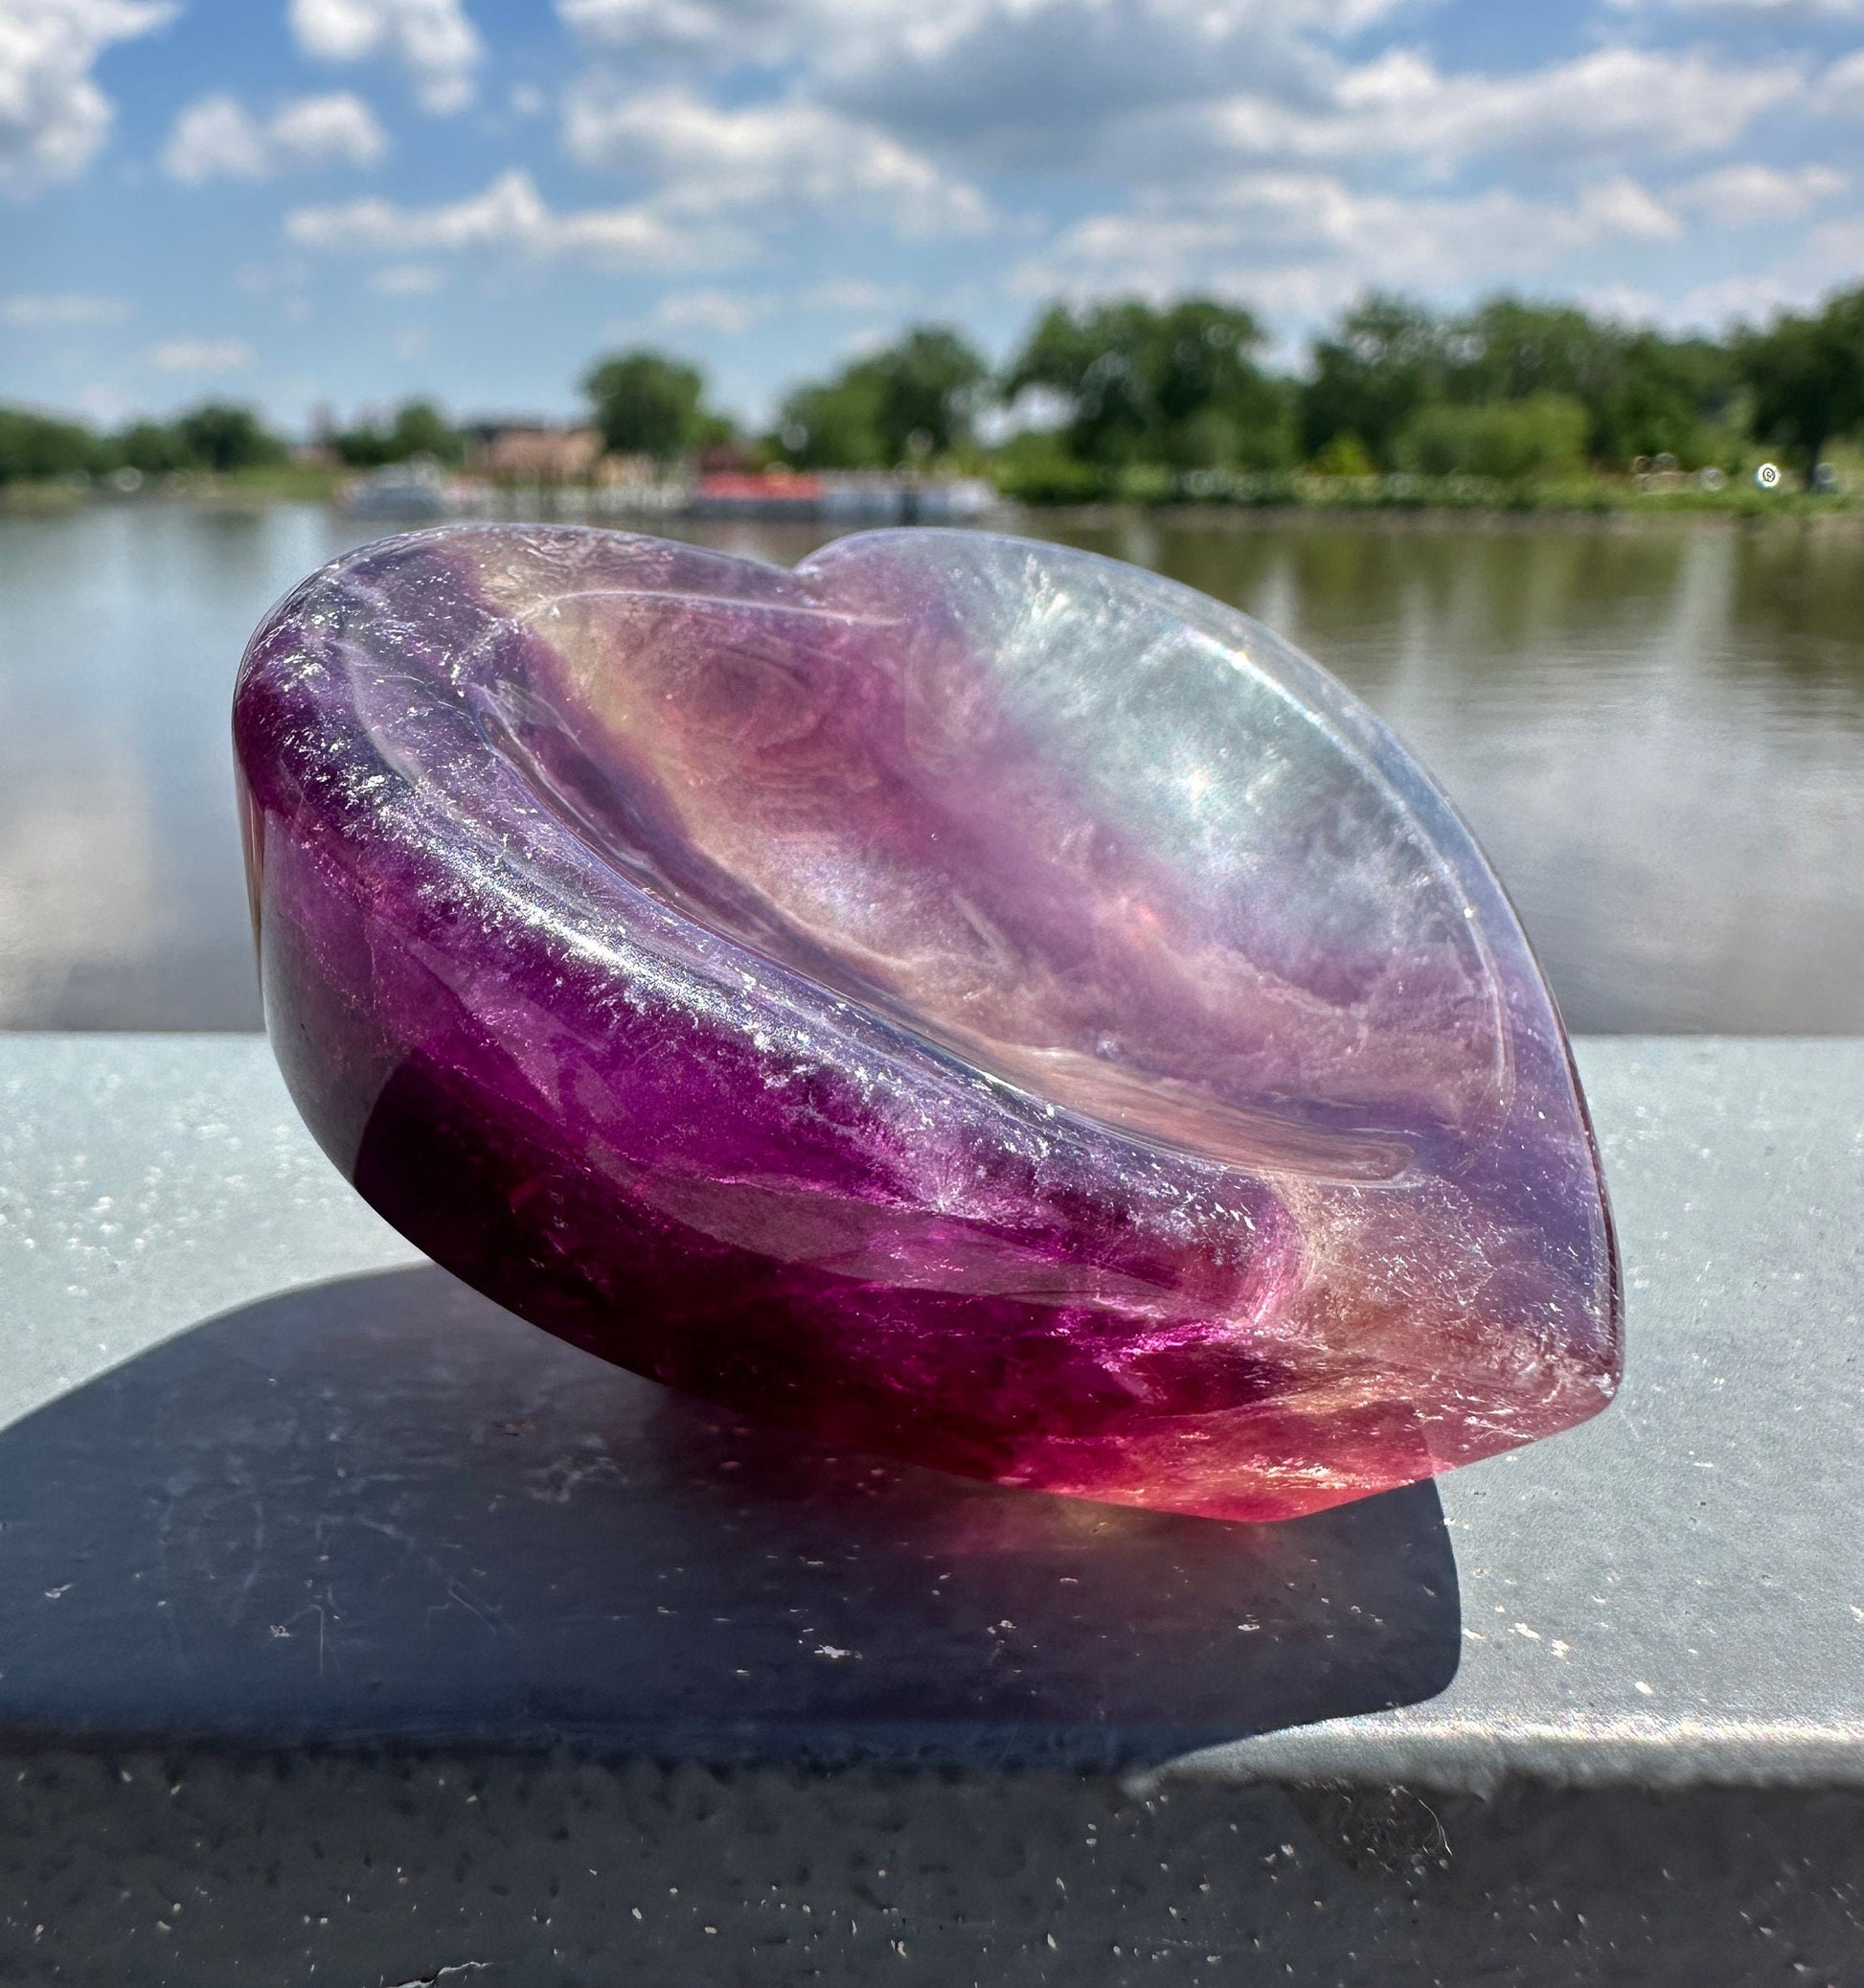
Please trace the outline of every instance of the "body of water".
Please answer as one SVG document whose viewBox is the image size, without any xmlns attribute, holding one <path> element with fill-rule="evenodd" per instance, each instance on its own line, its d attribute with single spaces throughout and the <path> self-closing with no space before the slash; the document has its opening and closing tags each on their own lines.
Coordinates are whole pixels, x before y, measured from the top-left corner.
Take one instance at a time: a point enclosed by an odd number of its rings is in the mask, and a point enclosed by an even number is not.
<svg viewBox="0 0 1864 1988">
<path fill-rule="evenodd" d="M 1253 613 L 1316 655 L 1391 721 L 1461 806 L 1509 885 L 1576 1030 L 1864 1033 L 1864 533 L 1797 524 L 1419 522 L 1337 517 L 1139 521 L 1053 534 L 1167 572 Z M 374 534 L 307 505 L 240 512 L 152 503 L 0 518 L 0 1027 L 252 1027 L 258 1014 L 232 799 L 227 714 L 233 672 L 248 633 L 270 603 L 322 560 Z M 690 527 L 706 543 L 789 562 L 826 537 L 797 527 Z"/>
</svg>

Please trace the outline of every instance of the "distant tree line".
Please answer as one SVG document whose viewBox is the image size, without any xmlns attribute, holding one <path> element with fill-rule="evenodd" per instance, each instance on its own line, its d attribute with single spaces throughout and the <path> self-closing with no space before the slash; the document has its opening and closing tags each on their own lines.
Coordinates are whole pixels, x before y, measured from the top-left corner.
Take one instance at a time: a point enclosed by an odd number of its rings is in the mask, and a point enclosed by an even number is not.
<svg viewBox="0 0 1864 1988">
<path fill-rule="evenodd" d="M 427 456 L 443 465 L 457 465 L 465 457 L 465 439 L 433 400 L 424 398 L 406 400 L 388 418 L 366 419 L 330 437 L 330 446 L 339 460 L 349 467 L 365 469 Z"/>
<path fill-rule="evenodd" d="M 1159 306 L 1137 298 L 1047 308 L 1001 370 L 952 328 L 923 325 L 786 395 L 757 453 L 800 468 L 886 468 L 957 458 L 990 467 L 1034 495 L 1087 494 L 1131 469 L 1278 471 L 1304 466 L 1346 475 L 1398 471 L 1524 480 L 1666 460 L 1683 468 L 1736 463 L 1750 444 L 1775 449 L 1809 483 L 1830 442 L 1864 425 L 1864 287 L 1833 297 L 1822 308 L 1714 339 L 1622 325 L 1570 305 L 1495 296 L 1464 312 L 1441 312 L 1402 296 L 1369 294 L 1314 341 L 1299 376 L 1270 370 L 1265 331 L 1249 309 L 1203 296 Z M 587 382 L 610 446 L 670 459 L 728 433 L 724 418 L 707 409 L 698 372 L 648 351 L 602 363 Z"/>
<path fill-rule="evenodd" d="M 268 431 L 251 408 L 210 400 L 168 422 L 138 421 L 110 433 L 101 433 L 81 423 L 0 404 L 0 484 L 18 481 L 49 481 L 129 469 L 155 476 L 188 470 L 225 473 L 284 460 L 285 444 Z"/>
<path fill-rule="evenodd" d="M 1366 295 L 1314 340 L 1298 374 L 1271 369 L 1264 328 L 1247 308 L 1200 295 L 1160 305 L 1133 298 L 1047 308 L 1006 365 L 996 368 L 956 329 L 924 324 L 787 393 L 767 434 L 748 436 L 708 400 L 703 374 L 683 360 L 645 348 L 602 357 L 582 381 L 595 423 L 610 449 L 671 463 L 721 447 L 751 463 L 807 469 L 886 469 L 945 463 L 993 472 L 1012 491 L 1037 499 L 1094 495 L 1145 472 L 1318 470 L 1347 476 L 1398 472 L 1527 481 L 1657 462 L 1735 467 L 1750 444 L 1778 452 L 1809 485 L 1832 442 L 1864 428 L 1864 286 L 1718 339 L 1618 324 L 1573 305 L 1497 296 L 1452 313 L 1391 293 Z M 210 401 L 167 423 L 141 421 L 111 434 L 29 410 L 0 407 L 0 482 L 136 471 L 237 470 L 282 459 L 285 446 L 247 408 Z M 466 438 L 432 400 L 418 399 L 329 438 L 340 461 L 359 468 L 423 456 L 459 463 Z"/>
</svg>

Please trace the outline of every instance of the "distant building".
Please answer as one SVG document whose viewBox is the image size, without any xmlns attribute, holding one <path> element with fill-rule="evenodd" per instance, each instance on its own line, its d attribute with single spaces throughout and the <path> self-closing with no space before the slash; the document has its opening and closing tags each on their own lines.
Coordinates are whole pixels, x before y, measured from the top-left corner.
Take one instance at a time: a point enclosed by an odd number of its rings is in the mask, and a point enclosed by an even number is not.
<svg viewBox="0 0 1864 1988">
<path fill-rule="evenodd" d="M 700 450 L 693 465 L 700 477 L 749 473 L 755 470 L 754 461 L 748 450 L 738 443 L 729 441 L 710 445 Z"/>
<path fill-rule="evenodd" d="M 334 467 L 341 460 L 335 445 L 337 429 L 332 410 L 328 403 L 319 403 L 312 409 L 306 440 L 290 450 L 291 460 L 302 465 L 316 467 Z"/>
<path fill-rule="evenodd" d="M 611 453 L 601 457 L 593 473 L 593 481 L 599 486 L 612 490 L 644 490 L 660 485 L 662 481 L 660 467 L 651 456 L 639 453 Z"/>
<path fill-rule="evenodd" d="M 470 474 L 500 482 L 534 484 L 585 483 L 593 480 L 606 450 L 600 431 L 589 427 L 564 428 L 541 423 L 485 423 L 468 424 L 466 468 Z"/>
<path fill-rule="evenodd" d="M 698 517 L 804 519 L 856 525 L 969 522 L 988 514 L 999 502 L 994 487 L 979 479 L 923 479 L 878 471 L 807 473 L 775 468 L 762 471 L 732 471 L 700 475 L 689 507 Z"/>
<path fill-rule="evenodd" d="M 716 518 L 812 518 L 820 514 L 824 490 L 823 479 L 813 475 L 778 469 L 762 471 L 720 470 L 699 476 L 691 506 L 696 516 Z"/>
</svg>

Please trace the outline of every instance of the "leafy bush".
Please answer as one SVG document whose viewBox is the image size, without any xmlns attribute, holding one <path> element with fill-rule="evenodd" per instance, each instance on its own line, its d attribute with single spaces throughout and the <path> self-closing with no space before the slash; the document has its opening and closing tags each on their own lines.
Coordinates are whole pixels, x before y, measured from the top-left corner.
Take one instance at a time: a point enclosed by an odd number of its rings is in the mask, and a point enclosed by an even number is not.
<svg viewBox="0 0 1864 1988">
<path fill-rule="evenodd" d="M 1069 453 L 1060 436 L 1042 432 L 1025 432 L 1009 439 L 996 454 L 995 478 L 1002 494 L 1015 501 L 1036 506 L 1092 503 L 1110 495 L 1110 476 L 1101 467 L 1080 461 Z"/>
<path fill-rule="evenodd" d="M 1572 397 L 1548 393 L 1498 404 L 1476 406 L 1443 404 L 1426 407 L 1412 416 L 1398 437 L 1395 452 L 1400 468 L 1428 477 L 1473 476 L 1518 484 L 1577 472 L 1582 468 L 1587 426 L 1586 409 Z"/>
<path fill-rule="evenodd" d="M 97 466 L 98 442 L 83 425 L 20 408 L 0 407 L 0 485 L 16 481 L 45 481 L 86 473 Z"/>
<path fill-rule="evenodd" d="M 1314 459 L 1312 467 L 1318 473 L 1334 476 L 1359 478 L 1375 474 L 1375 465 L 1358 435 L 1349 430 L 1335 435 L 1322 447 Z"/>
</svg>

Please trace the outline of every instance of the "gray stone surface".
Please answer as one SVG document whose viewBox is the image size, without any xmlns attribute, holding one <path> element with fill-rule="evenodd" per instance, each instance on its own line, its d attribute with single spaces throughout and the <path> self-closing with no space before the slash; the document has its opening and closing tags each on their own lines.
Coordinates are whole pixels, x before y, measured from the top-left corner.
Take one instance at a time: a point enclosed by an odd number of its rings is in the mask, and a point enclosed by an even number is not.
<svg viewBox="0 0 1864 1988">
<path fill-rule="evenodd" d="M 831 1775 L 460 1757 L 382 1763 L 59 1754 L 25 1761 L 0 1795 L 0 1976 L 11 1988 L 1853 1988 L 1864 1973 L 1864 1796 L 1846 1790 L 1570 1791 L 1515 1784 L 1492 1796 L 1199 1785 L 1139 1800 L 1101 1781 L 1044 1773 L 907 1776 L 856 1771 Z"/>
<path fill-rule="evenodd" d="M 0 1035 L 0 1428 L 210 1315 L 261 1296 L 326 1278 L 421 1261 L 417 1252 L 362 1204 L 317 1150 L 290 1105 L 265 1040 L 255 1035 Z"/>
<path fill-rule="evenodd" d="M 1456 1680 L 1437 1699 L 1343 1727 L 1323 1725 L 1201 1755 L 1195 1771 L 1230 1774 L 1341 1773 L 1475 1789 L 1512 1770 L 1562 1781 L 1736 1782 L 1823 1779 L 1864 1786 L 1864 1041 L 1593 1040 L 1577 1045 L 1605 1159 L 1627 1284 L 1627 1372 L 1614 1408 L 1578 1431 L 1441 1480 L 1461 1586 L 1466 1651 Z"/>
<path fill-rule="evenodd" d="M 1410 1647 L 1387 1695 L 1415 1701 L 1365 1715 L 1379 1683 L 1350 1657 L 1332 1667 L 1343 1720 L 1327 1720 L 1330 1686 L 1304 1697 L 1252 1657 L 1235 1659 L 1250 1689 L 1226 1700 L 1217 1618 L 1260 1619 L 1266 1593 L 1237 1580 L 1181 1591 L 1161 1640 L 1189 1634 L 1206 1671 L 1141 1735 L 1143 1644 L 1123 1644 L 1129 1687 L 1085 1716 L 1106 1752 L 1159 1771 L 1237 1778 L 1337 1777 L 1479 1790 L 1516 1770 L 1552 1781 L 1864 1782 L 1864 1576 L 1860 1576 L 1860 1215 L 1864 1215 L 1864 1042 L 1597 1040 L 1580 1044 L 1625 1247 L 1631 1358 L 1621 1402 L 1585 1429 L 1442 1480 L 1443 1514 L 1460 1591 L 1460 1666 Z M 339 1278 L 406 1268 L 415 1254 L 357 1202 L 299 1128 L 262 1042 L 251 1038 L 0 1038 L 0 1467 L 44 1479 L 58 1444 L 89 1444 L 85 1384 L 213 1316 Z M 511 1471 L 542 1470 L 573 1440 L 577 1400 L 606 1414 L 574 1524 L 575 1552 L 599 1565 L 604 1525 L 651 1524 L 694 1551 L 695 1475 L 666 1474 L 684 1404 L 572 1355 L 470 1300 L 482 1368 L 407 1383 L 423 1405 L 417 1450 L 429 1487 L 454 1485 L 518 1376 L 534 1370 L 555 1420 Z M 883 1473 L 913 1543 L 873 1576 L 892 1595 L 921 1545 L 929 1567 L 955 1523 L 994 1526 L 1040 1565 L 1057 1567 L 1055 1527 L 1097 1536 L 1111 1579 L 1143 1563 L 1145 1527 L 1256 1555 L 1250 1533 L 972 1491 L 928 1473 Z M 1397 1524 L 1412 1560 L 1380 1585 L 1390 1517 L 1327 1517 L 1310 1527 L 1301 1630 L 1319 1647 L 1359 1649 L 1374 1671 L 1404 1638 L 1389 1632 L 1436 1515 Z M 143 1367 L 104 1408 L 192 1451 L 197 1476 L 235 1455 L 212 1414 L 223 1350 L 250 1342 L 223 1327 L 193 1364 Z M 330 1739 L 377 1736 L 352 1705 L 257 1687 L 222 1700 L 222 1729 L 309 1735 L 327 1703 Z M 623 1679 L 560 1727 L 581 1742 L 635 1742 L 668 1706 Z M 0 1717 L 57 1725 L 70 1711 L 28 1702 L 27 1621 L 0 1630 Z M 346 1300 L 352 1337 L 373 1303 L 419 1357 L 410 1305 L 454 1302 L 420 1280 Z M 423 1659 L 388 1614 L 374 1626 L 388 1695 L 419 1701 Z M 308 1474 L 271 1502 L 276 1526 L 326 1523 L 338 1480 Z M 539 1544 L 529 1542 L 486 1607 L 535 1611 Z M 605 1472 L 642 1484 L 659 1471 L 654 1509 L 590 1506 Z M 106 1634 L 138 1569 L 124 1564 L 90 1600 L 88 1633 Z M 159 1731 L 161 1703 L 135 1703 L 133 1665 L 100 1719 Z M 809 1479 L 811 1539 L 833 1538 L 832 1505 L 845 1461 Z M 461 1702 L 491 1738 L 510 1671 L 481 1678 Z M 1084 1664 L 1079 1650 L 1028 1649 L 1053 1698 Z M 868 1758 L 907 1744 L 903 1723 L 875 1715 L 852 1749 Z M 1383 1628 L 1365 1631 L 1366 1596 L 1318 1600 L 1330 1573 L 1375 1590 Z M 90 1487 L 140 1497 L 160 1452 Z M 398 1436 L 360 1428 L 356 1466 L 377 1469 Z M 840 1729 L 859 1693 L 797 1701 Z M 529 1744 L 559 1733 L 549 1707 L 502 1735 Z M 70 1637 L 39 1638 L 44 1679 L 69 1664 Z M 1052 1639 L 1086 1634 L 1080 1610 L 1042 1617 Z M 451 1516 L 400 1483 L 393 1493 L 444 1531 Z M 771 1506 L 759 1520 L 786 1552 L 791 1517 Z M 984 1721 L 1001 1745 L 1009 1704 L 998 1695 Z M 743 1725 L 737 1714 L 691 1718 L 691 1731 Z M 1043 1514 L 1039 1546 L 1017 1531 L 1023 1511 Z M 772 1593 L 725 1599 L 747 1619 Z M 342 1509 L 368 1519 L 351 1472 Z M 1044 1700 L 1043 1746 L 1066 1709 Z M 1264 1648 L 1262 1631 L 1239 1628 L 1237 1651 Z M 62 1427 L 21 1419 L 56 1402 Z M 1072 1579 L 1097 1579 L 1091 1541 Z M 568 1676 L 577 1655 L 565 1642 L 551 1659 Z M 902 1653 L 926 1632 L 909 1616 Z M 298 1578 L 266 1563 L 251 1578 Z M 904 1654 L 893 1682 L 912 1695 Z"/>
<path fill-rule="evenodd" d="M 311 1148 L 256 1039 L 0 1037 L 0 1978 L 10 1983 L 430 1983 L 1139 1982 L 1834 1984 L 1864 1980 L 1864 1585 L 1860 1585 L 1859 1218 L 1864 1212 L 1864 1042 L 1592 1041 L 1580 1045 L 1625 1244 L 1631 1364 L 1620 1405 L 1585 1429 L 1413 1490 L 1277 1528 L 1232 1527 L 996 1491 L 761 1430 L 576 1355 L 417 1262 Z"/>
</svg>

